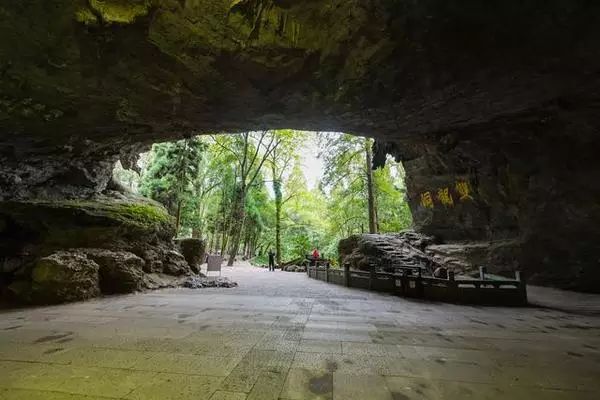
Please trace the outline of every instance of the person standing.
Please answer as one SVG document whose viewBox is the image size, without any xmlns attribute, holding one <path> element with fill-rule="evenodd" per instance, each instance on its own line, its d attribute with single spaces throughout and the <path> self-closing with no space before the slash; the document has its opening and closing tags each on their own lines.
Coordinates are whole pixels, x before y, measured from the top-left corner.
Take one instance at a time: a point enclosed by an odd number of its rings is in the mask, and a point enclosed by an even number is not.
<svg viewBox="0 0 600 400">
<path fill-rule="evenodd" d="M 314 248 L 313 250 L 312 257 L 316 260 L 317 260 L 321 257 L 320 256 L 319 252 L 317 248 Z"/>
<path fill-rule="evenodd" d="M 271 249 L 270 249 L 268 254 L 269 262 L 269 271 L 274 271 L 275 269 L 275 254 L 273 250 Z"/>
<path fill-rule="evenodd" d="M 320 256 L 318 249 L 316 247 L 313 249 L 312 256 L 312 265 L 314 266 L 318 266 L 318 263 Z"/>
</svg>

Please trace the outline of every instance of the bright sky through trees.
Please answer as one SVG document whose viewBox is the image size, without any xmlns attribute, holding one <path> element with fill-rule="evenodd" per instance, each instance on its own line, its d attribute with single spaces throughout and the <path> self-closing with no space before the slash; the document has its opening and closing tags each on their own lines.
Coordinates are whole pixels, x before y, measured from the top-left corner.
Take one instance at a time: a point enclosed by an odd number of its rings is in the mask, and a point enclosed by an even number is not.
<svg viewBox="0 0 600 400">
<path fill-rule="evenodd" d="M 402 165 L 389 159 L 385 168 L 373 171 L 369 162 L 372 140 L 341 133 L 314 133 L 289 130 L 280 130 L 231 135 L 200 136 L 175 142 L 157 144 L 140 158 L 141 177 L 135 172 L 122 169 L 118 163 L 115 169 L 115 178 L 127 188 L 163 203 L 178 222 L 178 235 L 203 238 L 211 252 L 250 258 L 263 257 L 270 248 L 276 250 L 280 263 L 299 258 L 316 246 L 329 258 L 336 259 L 338 241 L 353 234 L 371 232 L 397 232 L 413 224 L 405 198 L 404 173 Z"/>
</svg>

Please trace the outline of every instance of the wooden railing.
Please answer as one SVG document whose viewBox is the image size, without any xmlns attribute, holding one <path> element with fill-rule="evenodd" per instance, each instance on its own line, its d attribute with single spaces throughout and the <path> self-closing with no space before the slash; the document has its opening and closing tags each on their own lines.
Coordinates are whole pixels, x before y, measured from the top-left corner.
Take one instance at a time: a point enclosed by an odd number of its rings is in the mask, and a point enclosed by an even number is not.
<svg viewBox="0 0 600 400">
<path fill-rule="evenodd" d="M 457 303 L 518 306 L 527 304 L 526 282 L 521 279 L 520 273 L 516 271 L 514 280 L 495 277 L 491 275 L 486 275 L 484 267 L 480 269 L 480 279 L 455 279 L 454 274 L 450 271 L 446 280 L 423 275 L 423 269 L 416 267 L 397 267 L 395 273 L 379 272 L 373 267 L 368 271 L 351 270 L 347 264 L 343 269 L 337 269 L 311 266 L 307 268 L 307 273 L 310 278 L 344 286 L 397 294 L 401 296 Z"/>
</svg>

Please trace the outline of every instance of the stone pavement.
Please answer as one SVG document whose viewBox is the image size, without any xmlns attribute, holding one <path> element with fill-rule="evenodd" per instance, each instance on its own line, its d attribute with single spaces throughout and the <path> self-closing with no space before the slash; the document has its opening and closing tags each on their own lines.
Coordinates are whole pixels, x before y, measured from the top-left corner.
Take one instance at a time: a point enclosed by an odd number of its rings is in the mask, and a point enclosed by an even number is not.
<svg viewBox="0 0 600 400">
<path fill-rule="evenodd" d="M 393 400 L 418 399 L 597 399 L 600 388 L 600 317 L 539 308 L 518 309 L 474 307 L 415 301 L 312 281 L 304 273 L 271 272 L 242 265 L 233 269 L 226 268 L 224 274 L 239 282 L 240 288 L 180 289 L 106 298 L 74 304 L 0 312 L 0 400 L 150 399 L 238 400 L 301 399 L 382 399 Z"/>
</svg>

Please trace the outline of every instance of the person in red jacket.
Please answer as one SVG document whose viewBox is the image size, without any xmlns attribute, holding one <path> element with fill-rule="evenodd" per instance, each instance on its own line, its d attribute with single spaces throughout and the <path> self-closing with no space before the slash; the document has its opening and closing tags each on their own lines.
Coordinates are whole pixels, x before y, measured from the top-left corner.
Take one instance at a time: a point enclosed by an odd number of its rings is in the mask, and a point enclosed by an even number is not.
<svg viewBox="0 0 600 400">
<path fill-rule="evenodd" d="M 312 253 L 312 257 L 316 260 L 320 258 L 320 256 L 319 252 L 317 248 L 314 248 Z"/>
</svg>

